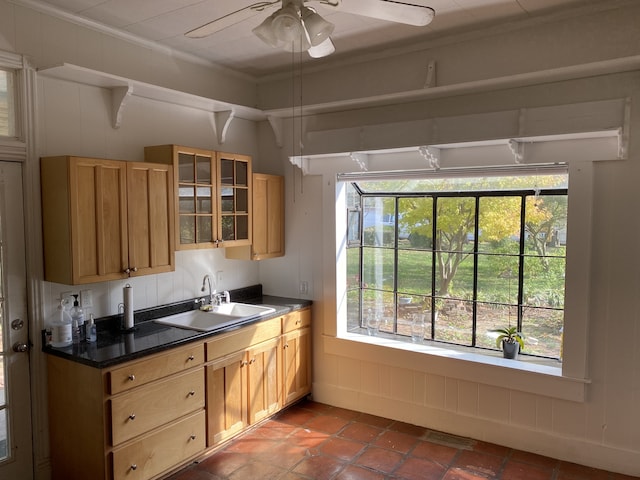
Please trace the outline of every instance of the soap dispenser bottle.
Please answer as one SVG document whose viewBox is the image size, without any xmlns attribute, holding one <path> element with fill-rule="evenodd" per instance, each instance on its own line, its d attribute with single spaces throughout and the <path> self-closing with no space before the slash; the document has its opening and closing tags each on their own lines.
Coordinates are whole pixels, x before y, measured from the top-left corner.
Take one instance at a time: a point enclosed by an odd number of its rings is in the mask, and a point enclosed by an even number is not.
<svg viewBox="0 0 640 480">
<path fill-rule="evenodd" d="M 89 321 L 85 324 L 86 326 L 86 337 L 85 337 L 87 342 L 92 343 L 97 341 L 97 330 L 93 315 L 94 314 L 90 314 L 89 317 Z"/>
<path fill-rule="evenodd" d="M 75 334 L 75 330 L 77 327 L 77 337 L 78 341 L 73 343 L 78 343 L 86 338 L 85 326 L 84 313 L 82 309 L 79 304 L 78 298 L 78 294 L 74 294 L 74 303 L 70 313 L 71 313 L 72 324 Z M 74 340 L 76 337 L 74 334 Z"/>
<path fill-rule="evenodd" d="M 64 300 L 61 300 L 56 312 L 54 313 L 50 322 L 51 328 L 51 347 L 62 348 L 72 345 L 72 321 L 70 316 L 66 311 L 64 307 Z"/>
</svg>

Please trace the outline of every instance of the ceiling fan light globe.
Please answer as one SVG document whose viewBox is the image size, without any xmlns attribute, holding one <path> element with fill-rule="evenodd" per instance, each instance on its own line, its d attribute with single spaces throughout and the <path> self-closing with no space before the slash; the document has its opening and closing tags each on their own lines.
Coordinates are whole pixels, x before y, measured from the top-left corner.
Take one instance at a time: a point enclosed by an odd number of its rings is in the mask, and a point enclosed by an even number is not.
<svg viewBox="0 0 640 480">
<path fill-rule="evenodd" d="M 281 42 L 279 40 L 276 36 L 273 27 L 273 20 L 277 12 L 266 18 L 263 22 L 252 30 L 253 33 L 265 43 L 272 47 L 276 48 L 279 47 Z"/>
<path fill-rule="evenodd" d="M 315 58 L 321 58 L 329 55 L 335 52 L 335 47 L 333 43 L 330 38 L 328 38 L 316 46 L 312 46 L 308 49 L 308 53 L 310 57 Z"/>
<path fill-rule="evenodd" d="M 272 24 L 272 28 L 275 36 L 280 40 L 284 42 L 291 42 L 300 36 L 304 29 L 298 12 L 292 4 L 288 4 L 276 12 Z"/>
<path fill-rule="evenodd" d="M 313 46 L 317 46 L 323 43 L 334 32 L 335 25 L 327 21 L 312 9 L 307 7 L 303 7 L 302 14 L 302 21 L 308 33 L 311 45 Z"/>
</svg>

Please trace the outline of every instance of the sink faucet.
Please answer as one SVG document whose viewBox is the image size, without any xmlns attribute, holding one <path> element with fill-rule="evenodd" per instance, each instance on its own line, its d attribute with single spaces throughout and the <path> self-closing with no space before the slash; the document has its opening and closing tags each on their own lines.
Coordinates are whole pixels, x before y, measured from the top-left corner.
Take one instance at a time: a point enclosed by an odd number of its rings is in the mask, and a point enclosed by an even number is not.
<svg viewBox="0 0 640 480">
<path fill-rule="evenodd" d="M 221 293 L 214 293 L 213 298 L 213 305 L 220 305 L 223 303 L 222 300 L 224 297 L 224 303 L 230 303 L 230 296 L 229 292 L 225 290 Z"/>
<path fill-rule="evenodd" d="M 210 276 L 208 274 L 204 276 L 202 285 L 201 289 L 201 293 L 205 291 L 205 286 L 208 286 L 209 302 L 212 306 L 214 303 L 216 292 L 216 291 L 212 289 L 211 280 Z"/>
</svg>

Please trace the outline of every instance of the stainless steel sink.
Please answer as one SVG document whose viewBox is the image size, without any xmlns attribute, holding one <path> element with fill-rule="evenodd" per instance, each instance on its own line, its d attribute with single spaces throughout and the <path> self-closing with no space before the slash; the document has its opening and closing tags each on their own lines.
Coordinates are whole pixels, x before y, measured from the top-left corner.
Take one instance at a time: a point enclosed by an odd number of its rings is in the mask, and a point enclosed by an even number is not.
<svg viewBox="0 0 640 480">
<path fill-rule="evenodd" d="M 154 320 L 157 323 L 183 328 L 191 329 L 201 331 L 208 331 L 225 327 L 248 320 L 271 314 L 276 311 L 274 308 L 265 306 L 239 303 L 231 302 L 233 303 L 226 303 L 216 306 L 210 311 L 195 310 L 165 317 Z"/>
</svg>

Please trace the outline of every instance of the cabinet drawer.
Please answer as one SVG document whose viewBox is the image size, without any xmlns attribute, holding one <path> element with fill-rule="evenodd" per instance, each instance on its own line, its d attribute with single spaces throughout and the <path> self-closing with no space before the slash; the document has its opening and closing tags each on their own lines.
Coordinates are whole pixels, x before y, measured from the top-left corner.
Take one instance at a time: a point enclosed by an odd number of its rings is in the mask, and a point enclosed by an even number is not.
<svg viewBox="0 0 640 480">
<path fill-rule="evenodd" d="M 109 390 L 111 394 L 116 394 L 175 373 L 200 365 L 204 362 L 204 344 L 195 344 L 184 347 L 178 348 L 168 353 L 164 352 L 157 356 L 143 360 L 131 363 L 113 370 L 109 374 Z"/>
<path fill-rule="evenodd" d="M 113 451 L 113 480 L 130 479 L 146 480 L 178 465 L 189 458 L 194 456 L 205 449 L 205 414 L 203 410 L 193 415 L 183 419 L 123 447 Z"/>
<path fill-rule="evenodd" d="M 204 385 L 204 368 L 200 368 L 190 372 L 152 383 L 111 399 L 112 445 L 116 445 L 196 410 L 203 408 L 205 404 Z"/>
<path fill-rule="evenodd" d="M 236 331 L 220 335 L 207 343 L 207 360 L 210 361 L 247 348 L 249 346 L 274 338 L 281 334 L 281 317 L 277 317 L 259 323 L 242 328 Z"/>
<path fill-rule="evenodd" d="M 282 327 L 283 333 L 287 333 L 294 330 L 305 327 L 310 325 L 311 321 L 311 310 L 308 308 L 303 310 L 293 311 L 283 317 L 283 323 Z"/>
</svg>

